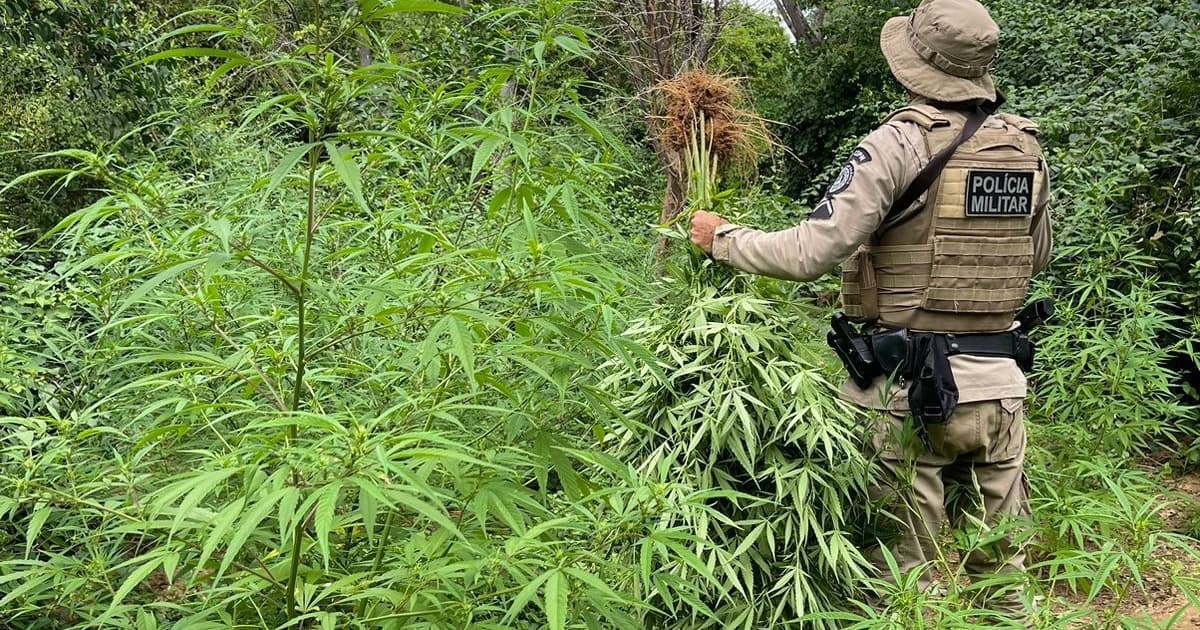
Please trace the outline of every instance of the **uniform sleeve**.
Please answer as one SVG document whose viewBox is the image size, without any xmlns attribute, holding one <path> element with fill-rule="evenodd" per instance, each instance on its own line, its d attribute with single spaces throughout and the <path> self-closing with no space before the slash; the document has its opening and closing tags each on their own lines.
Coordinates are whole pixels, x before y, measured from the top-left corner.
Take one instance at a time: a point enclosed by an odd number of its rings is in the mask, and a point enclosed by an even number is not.
<svg viewBox="0 0 1200 630">
<path fill-rule="evenodd" d="M 1034 248 L 1033 272 L 1035 275 L 1045 270 L 1050 261 L 1053 242 L 1050 212 L 1050 173 L 1043 159 L 1041 184 L 1039 188 L 1031 230 Z"/>
<path fill-rule="evenodd" d="M 854 151 L 823 199 L 806 220 L 788 230 L 765 232 L 730 224 L 719 227 L 714 237 L 713 254 L 716 259 L 746 272 L 792 281 L 809 281 L 822 276 L 848 257 L 878 229 L 891 206 L 917 175 L 920 160 L 897 126 L 888 123 L 869 134 Z"/>
</svg>

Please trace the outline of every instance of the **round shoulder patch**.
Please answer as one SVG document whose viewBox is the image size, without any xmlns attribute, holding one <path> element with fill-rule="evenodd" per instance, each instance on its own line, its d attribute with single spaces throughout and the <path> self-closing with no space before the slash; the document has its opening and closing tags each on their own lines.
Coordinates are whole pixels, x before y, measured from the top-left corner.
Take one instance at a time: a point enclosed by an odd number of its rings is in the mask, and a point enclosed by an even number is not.
<svg viewBox="0 0 1200 630">
<path fill-rule="evenodd" d="M 840 172 L 838 176 L 830 186 L 827 192 L 827 196 L 832 196 L 844 191 L 850 186 L 855 174 L 855 168 L 853 163 L 847 163 Z"/>
</svg>

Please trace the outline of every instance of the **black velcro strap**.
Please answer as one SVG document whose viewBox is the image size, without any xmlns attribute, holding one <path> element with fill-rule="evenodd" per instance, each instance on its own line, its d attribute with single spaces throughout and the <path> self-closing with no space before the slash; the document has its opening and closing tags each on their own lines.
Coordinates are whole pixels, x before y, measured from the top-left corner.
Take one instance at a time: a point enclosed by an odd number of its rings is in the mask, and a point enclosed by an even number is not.
<svg viewBox="0 0 1200 630">
<path fill-rule="evenodd" d="M 997 101 L 975 104 L 970 110 L 970 114 L 962 130 L 952 142 L 930 160 L 900 197 L 893 204 L 886 215 L 885 222 L 913 204 L 938 178 L 957 149 L 974 135 L 989 116 L 993 115 L 1007 99 L 1001 92 L 997 91 Z M 952 105 L 933 103 L 940 109 L 966 109 L 959 104 Z"/>
<path fill-rule="evenodd" d="M 1010 358 L 1014 358 L 1017 353 L 1017 335 L 1011 332 L 1002 333 L 956 335 L 952 334 L 943 335 L 947 338 L 949 354 L 962 354 Z"/>
</svg>

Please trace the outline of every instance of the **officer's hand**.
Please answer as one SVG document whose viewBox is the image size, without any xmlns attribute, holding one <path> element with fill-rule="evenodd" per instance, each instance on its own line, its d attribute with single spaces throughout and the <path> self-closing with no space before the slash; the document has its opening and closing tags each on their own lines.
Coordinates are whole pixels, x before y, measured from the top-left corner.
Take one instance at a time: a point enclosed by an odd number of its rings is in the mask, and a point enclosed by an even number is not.
<svg viewBox="0 0 1200 630">
<path fill-rule="evenodd" d="M 694 213 L 691 219 L 691 241 L 706 253 L 711 254 L 715 230 L 720 226 L 728 222 L 718 215 L 707 211 L 699 210 Z"/>
</svg>

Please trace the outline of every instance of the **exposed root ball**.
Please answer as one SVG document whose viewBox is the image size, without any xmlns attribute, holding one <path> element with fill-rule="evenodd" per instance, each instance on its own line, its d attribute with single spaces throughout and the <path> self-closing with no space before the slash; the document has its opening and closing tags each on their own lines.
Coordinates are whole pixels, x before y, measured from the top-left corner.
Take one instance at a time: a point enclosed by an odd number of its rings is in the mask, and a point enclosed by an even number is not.
<svg viewBox="0 0 1200 630">
<path fill-rule="evenodd" d="M 753 112 L 743 108 L 745 97 L 734 79 L 697 70 L 660 83 L 652 89 L 659 98 L 659 138 L 666 147 L 677 153 L 686 153 L 694 135 L 692 130 L 698 126 L 698 118 L 703 114 L 706 134 L 712 145 L 711 154 L 723 165 L 738 168 L 752 168 L 757 161 L 760 145 L 767 143 L 767 133 L 763 120 Z"/>
</svg>

